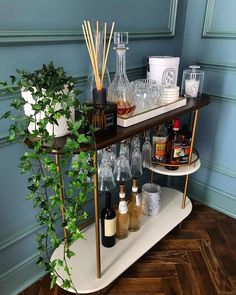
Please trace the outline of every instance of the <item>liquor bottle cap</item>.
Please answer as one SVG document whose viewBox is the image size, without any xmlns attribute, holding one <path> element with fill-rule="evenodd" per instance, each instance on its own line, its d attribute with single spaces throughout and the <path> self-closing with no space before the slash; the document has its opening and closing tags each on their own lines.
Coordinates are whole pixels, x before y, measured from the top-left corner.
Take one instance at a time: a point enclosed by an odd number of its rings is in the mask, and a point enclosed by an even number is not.
<svg viewBox="0 0 236 295">
<path fill-rule="evenodd" d="M 174 119 L 173 130 L 179 130 L 180 128 L 180 120 L 178 119 Z"/>
<path fill-rule="evenodd" d="M 138 190 L 138 179 L 135 177 L 133 177 L 132 182 L 132 191 L 133 189 L 133 188 L 137 188 L 137 192 Z"/>
</svg>

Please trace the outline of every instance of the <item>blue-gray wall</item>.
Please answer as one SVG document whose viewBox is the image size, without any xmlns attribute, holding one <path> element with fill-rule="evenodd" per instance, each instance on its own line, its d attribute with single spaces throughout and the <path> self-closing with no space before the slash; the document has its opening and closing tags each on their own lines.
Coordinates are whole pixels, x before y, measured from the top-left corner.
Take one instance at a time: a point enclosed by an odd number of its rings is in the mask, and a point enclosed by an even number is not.
<svg viewBox="0 0 236 295">
<path fill-rule="evenodd" d="M 186 1 L 168 0 L 150 0 L 142 1 L 122 0 L 118 1 L 112 0 L 93 1 L 89 0 L 43 0 L 39 1 L 33 0 L 0 0 L 0 80 L 7 80 L 9 75 L 15 73 L 15 68 L 23 68 L 27 70 L 33 70 L 52 60 L 58 66 L 63 66 L 68 73 L 76 77 L 82 77 L 80 86 L 83 87 L 89 67 L 89 61 L 81 30 L 81 24 L 84 19 L 98 19 L 102 21 L 116 21 L 116 30 L 130 31 L 130 49 L 127 55 L 127 66 L 130 79 L 141 77 L 144 73 L 145 59 L 146 55 L 169 55 L 180 56 L 181 52 L 186 8 Z M 0 183 L 1 187 L 0 200 L 0 295 L 16 294 L 39 278 L 44 273 L 35 264 L 38 256 L 35 239 L 35 232 L 40 229 L 35 220 L 34 216 L 35 212 L 31 203 L 25 200 L 27 182 L 25 176 L 20 175 L 17 169 L 18 160 L 24 148 L 17 144 L 9 146 L 6 142 L 7 123 L 0 122 Z M 12 97 L 2 96 L 0 100 L 0 114 L 7 110 Z M 111 49 L 109 64 L 109 69 L 114 72 L 115 60 L 115 53 Z"/>
<path fill-rule="evenodd" d="M 236 123 L 236 20 L 235 16 L 236 6 L 236 0 L 188 0 L 185 27 L 181 60 L 183 69 L 187 67 L 191 64 L 199 63 L 205 72 L 204 92 L 211 94 L 212 100 L 209 106 L 200 110 L 197 130 L 196 145 L 201 157 L 202 167 L 199 171 L 191 176 L 189 187 L 190 196 L 214 208 L 234 217 L 236 217 L 236 159 L 235 155 L 236 137 L 235 129 Z"/>
</svg>

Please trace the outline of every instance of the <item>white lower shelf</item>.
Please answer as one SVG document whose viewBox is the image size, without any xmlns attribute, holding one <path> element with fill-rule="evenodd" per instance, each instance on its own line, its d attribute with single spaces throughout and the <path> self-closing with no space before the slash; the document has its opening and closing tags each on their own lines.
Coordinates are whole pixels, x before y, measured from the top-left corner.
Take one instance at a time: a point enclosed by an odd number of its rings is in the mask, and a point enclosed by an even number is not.
<svg viewBox="0 0 236 295">
<path fill-rule="evenodd" d="M 138 232 L 130 233 L 127 239 L 123 240 L 118 240 L 115 246 L 111 248 L 106 248 L 101 245 L 101 254 L 102 276 L 99 280 L 96 276 L 96 260 L 95 237 L 95 225 L 93 224 L 85 229 L 85 236 L 86 240 L 78 240 L 71 246 L 71 250 L 77 254 L 67 261 L 70 268 L 72 266 L 72 277 L 73 283 L 78 293 L 83 294 L 97 291 L 103 289 L 116 279 L 121 274 L 177 225 L 189 215 L 192 209 L 192 202 L 187 198 L 185 209 L 181 209 L 182 193 L 173 189 L 163 187 L 161 197 L 161 211 L 157 216 L 151 217 L 142 215 L 141 220 L 141 227 Z M 58 258 L 62 259 L 63 249 L 63 244 L 55 250 L 52 256 L 52 260 Z M 65 272 L 61 269 L 59 273 L 61 277 L 66 278 Z M 60 278 L 56 284 L 61 285 Z M 68 291 L 74 292 L 72 289 Z"/>
</svg>

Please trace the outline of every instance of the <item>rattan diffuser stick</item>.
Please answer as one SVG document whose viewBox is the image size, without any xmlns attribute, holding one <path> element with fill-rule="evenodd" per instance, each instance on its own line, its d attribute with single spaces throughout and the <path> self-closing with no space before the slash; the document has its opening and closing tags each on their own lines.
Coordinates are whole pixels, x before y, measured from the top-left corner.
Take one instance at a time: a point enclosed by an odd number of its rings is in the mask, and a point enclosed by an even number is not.
<svg viewBox="0 0 236 295">
<path fill-rule="evenodd" d="M 113 21 L 112 25 L 108 43 L 107 47 L 106 44 L 107 25 L 105 22 L 104 27 L 104 36 L 102 54 L 102 62 L 101 73 L 99 73 L 99 67 L 98 63 L 99 49 L 98 43 L 99 33 L 99 23 L 97 20 L 96 25 L 96 33 L 95 40 L 94 40 L 91 28 L 90 22 L 85 20 L 82 26 L 83 32 L 85 39 L 90 58 L 93 69 L 95 79 L 96 87 L 98 91 L 102 90 L 106 66 L 107 63 L 109 50 L 114 28 L 115 23 Z"/>
</svg>

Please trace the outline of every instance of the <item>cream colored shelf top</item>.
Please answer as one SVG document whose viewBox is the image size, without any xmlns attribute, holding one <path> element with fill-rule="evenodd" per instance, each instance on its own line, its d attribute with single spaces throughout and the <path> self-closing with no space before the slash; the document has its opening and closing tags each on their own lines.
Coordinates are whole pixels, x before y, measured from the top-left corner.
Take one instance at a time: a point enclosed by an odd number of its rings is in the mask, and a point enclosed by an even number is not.
<svg viewBox="0 0 236 295">
<path fill-rule="evenodd" d="M 173 176 L 183 176 L 191 174 L 195 172 L 200 169 L 201 163 L 201 162 L 199 158 L 196 162 L 191 165 L 187 165 L 181 166 L 176 170 L 169 170 L 163 166 L 152 166 L 148 168 L 150 170 L 156 173 L 164 175 Z M 196 158 L 196 156 L 193 152 L 193 160 L 197 159 Z"/>
<path fill-rule="evenodd" d="M 71 250 L 77 254 L 67 261 L 70 268 L 71 266 L 72 279 L 78 293 L 83 294 L 97 291 L 103 289 L 116 279 L 121 274 L 177 225 L 189 215 L 192 209 L 192 202 L 187 198 L 185 209 L 181 209 L 182 193 L 173 189 L 163 187 L 161 197 L 161 211 L 157 216 L 151 217 L 142 215 L 141 222 L 141 227 L 138 232 L 130 233 L 127 239 L 123 240 L 118 240 L 115 246 L 111 248 L 106 248 L 101 246 L 102 277 L 98 280 L 96 272 L 96 260 L 95 237 L 95 225 L 93 224 L 85 229 L 85 240 L 79 240 L 71 246 Z M 63 251 L 63 244 L 53 252 L 52 259 L 62 259 Z M 60 268 L 59 273 L 61 277 L 66 278 L 64 271 Z M 60 279 L 58 279 L 56 284 L 61 285 Z M 74 292 L 72 289 L 68 291 Z"/>
</svg>

